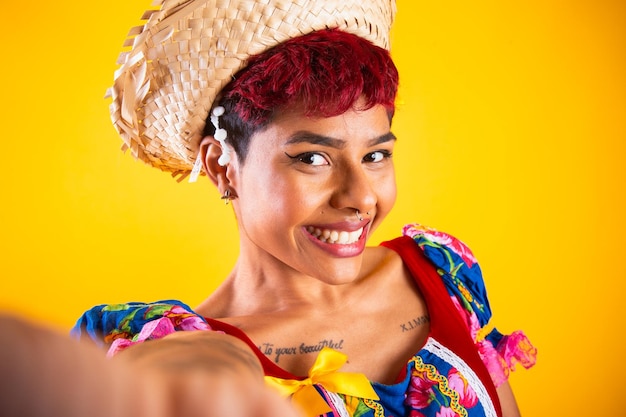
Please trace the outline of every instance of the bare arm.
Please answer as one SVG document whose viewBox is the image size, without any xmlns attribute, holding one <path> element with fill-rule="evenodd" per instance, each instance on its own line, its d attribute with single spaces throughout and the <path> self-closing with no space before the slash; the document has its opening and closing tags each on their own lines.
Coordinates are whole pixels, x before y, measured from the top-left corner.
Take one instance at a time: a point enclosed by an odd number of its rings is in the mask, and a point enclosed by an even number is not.
<svg viewBox="0 0 626 417">
<path fill-rule="evenodd" d="M 135 388 L 132 376 L 124 369 L 107 363 L 103 353 L 93 346 L 80 343 L 51 330 L 14 317 L 0 316 L 0 374 L 2 378 L 0 389 L 0 402 L 3 414 L 27 417 L 49 415 L 62 415 L 70 417 L 90 415 L 96 417 L 116 414 L 118 404 L 127 403 L 127 396 L 132 396 Z M 117 382 L 114 378 L 115 374 L 120 375 Z"/>
<path fill-rule="evenodd" d="M 502 407 L 503 417 L 520 417 L 521 415 L 517 404 L 511 387 L 508 381 L 504 381 L 497 389 L 498 396 Z"/>
<path fill-rule="evenodd" d="M 262 369 L 257 359 L 244 343 L 232 337 L 212 332 L 184 332 L 131 347 L 110 361 L 106 359 L 103 352 L 93 346 L 78 342 L 64 335 L 19 319 L 0 315 L 0 375 L 4 376 L 0 388 L 0 402 L 5 414 L 32 417 L 48 415 L 107 417 L 113 415 L 119 416 L 156 417 L 177 416 L 194 417 L 219 415 L 268 417 L 273 416 L 298 417 L 290 404 L 264 386 Z"/>
<path fill-rule="evenodd" d="M 175 333 L 164 338 L 132 346 L 115 357 L 113 361 L 122 361 L 133 364 L 149 377 L 153 394 L 163 392 L 165 398 L 158 407 L 168 415 L 196 416 L 207 415 L 252 416 L 295 415 L 284 410 L 280 413 L 275 410 L 264 411 L 263 406 L 276 395 L 265 387 L 262 368 L 257 358 L 247 345 L 235 338 L 215 332 L 200 331 Z M 207 410 L 211 410 L 209 414 L 199 413 Z M 160 398 L 160 395 L 152 395 L 152 398 Z M 275 401 L 270 408 L 277 406 Z"/>
</svg>

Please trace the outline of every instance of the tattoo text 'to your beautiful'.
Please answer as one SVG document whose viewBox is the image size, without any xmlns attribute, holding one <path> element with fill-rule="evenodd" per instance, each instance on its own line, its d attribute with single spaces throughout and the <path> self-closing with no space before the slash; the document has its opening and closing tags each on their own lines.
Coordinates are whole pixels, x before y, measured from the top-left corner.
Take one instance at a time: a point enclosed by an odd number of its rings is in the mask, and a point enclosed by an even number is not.
<svg viewBox="0 0 626 417">
<path fill-rule="evenodd" d="M 267 356 L 274 356 L 274 362 L 279 364 L 280 357 L 283 355 L 290 355 L 314 353 L 321 351 L 325 347 L 327 347 L 336 350 L 342 350 L 343 346 L 344 340 L 335 341 L 332 339 L 323 339 L 319 343 L 311 345 L 302 343 L 298 346 L 284 347 L 276 347 L 271 343 L 264 343 L 258 347 L 261 352 Z"/>
</svg>

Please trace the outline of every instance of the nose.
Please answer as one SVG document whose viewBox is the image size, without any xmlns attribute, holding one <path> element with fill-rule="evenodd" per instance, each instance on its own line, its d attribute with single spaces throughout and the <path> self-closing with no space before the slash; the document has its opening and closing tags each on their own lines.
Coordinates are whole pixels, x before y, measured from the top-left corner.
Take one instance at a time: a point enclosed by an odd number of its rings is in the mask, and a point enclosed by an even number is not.
<svg viewBox="0 0 626 417">
<path fill-rule="evenodd" d="M 333 180 L 335 189 L 330 202 L 331 206 L 337 209 L 347 209 L 360 211 L 361 213 L 372 212 L 377 203 L 377 195 L 375 191 L 375 186 L 374 179 L 370 177 L 362 166 L 349 166 L 337 173 Z"/>
</svg>

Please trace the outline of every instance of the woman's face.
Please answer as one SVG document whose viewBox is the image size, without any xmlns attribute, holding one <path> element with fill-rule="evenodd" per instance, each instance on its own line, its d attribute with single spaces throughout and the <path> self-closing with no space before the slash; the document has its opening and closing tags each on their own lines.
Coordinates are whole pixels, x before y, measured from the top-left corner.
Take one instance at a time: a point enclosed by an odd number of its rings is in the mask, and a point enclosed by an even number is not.
<svg viewBox="0 0 626 417">
<path fill-rule="evenodd" d="M 307 275 L 329 283 L 345 283 L 357 278 L 361 268 L 362 256 L 368 237 L 390 211 L 395 201 L 396 193 L 394 169 L 391 157 L 395 141 L 386 109 L 380 105 L 364 111 L 351 110 L 339 116 L 326 118 L 304 117 L 300 109 L 291 109 L 281 113 L 268 127 L 252 136 L 248 154 L 243 165 L 233 160 L 229 175 L 230 184 L 239 197 L 233 201 L 237 216 L 242 242 L 242 250 L 257 258 L 259 262 L 270 262 L 282 269 Z M 355 214 L 358 209 L 361 219 Z"/>
</svg>

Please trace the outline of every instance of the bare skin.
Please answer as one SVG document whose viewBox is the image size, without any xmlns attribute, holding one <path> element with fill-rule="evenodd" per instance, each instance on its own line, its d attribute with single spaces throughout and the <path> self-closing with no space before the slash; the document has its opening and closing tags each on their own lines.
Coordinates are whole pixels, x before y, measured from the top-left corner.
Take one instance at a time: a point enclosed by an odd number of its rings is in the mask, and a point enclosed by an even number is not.
<svg viewBox="0 0 626 417">
<path fill-rule="evenodd" d="M 393 383 L 407 361 L 425 341 L 429 330 L 426 307 L 419 293 L 404 270 L 401 260 L 395 253 L 384 248 L 373 248 L 368 250 L 376 260 L 377 267 L 360 280 L 358 284 L 341 286 L 345 292 L 337 305 L 317 304 L 311 299 L 287 307 L 275 308 L 256 312 L 248 311 L 246 315 L 231 316 L 224 310 L 213 309 L 212 297 L 198 308 L 198 312 L 209 317 L 215 317 L 243 330 L 270 359 L 294 375 L 305 376 L 315 360 L 318 351 L 305 351 L 325 341 L 334 341 L 341 351 L 348 355 L 349 361 L 342 370 L 363 373 L 371 380 L 386 383 Z M 215 299 L 228 298 L 228 292 L 237 290 L 228 284 Z M 282 348 L 291 350 L 277 357 L 277 351 Z M 415 321 L 421 324 L 412 328 L 406 324 Z M 382 343 L 392 339 L 395 343 Z M 262 291 L 257 297 L 263 299 Z"/>
<path fill-rule="evenodd" d="M 195 310 L 200 314 L 221 320 L 243 330 L 267 357 L 292 374 L 304 376 L 313 363 L 321 345 L 327 343 L 347 354 L 349 361 L 342 370 L 363 373 L 369 380 L 392 384 L 410 357 L 422 347 L 430 331 L 427 305 L 397 254 L 383 247 L 366 247 L 367 238 L 392 209 L 396 194 L 394 171 L 390 157 L 395 143 L 386 109 L 378 106 L 368 110 L 352 110 L 340 116 L 320 119 L 302 117 L 297 107 L 277 117 L 267 128 L 253 136 L 245 164 L 234 157 L 227 166 L 219 166 L 220 143 L 208 137 L 201 144 L 206 172 L 222 194 L 227 188 L 238 197 L 232 201 L 240 233 L 240 258 L 223 284 Z M 184 416 L 299 416 L 298 411 L 264 386 L 262 368 L 252 349 L 234 337 L 214 332 L 180 333 L 131 347 L 107 362 L 99 350 L 30 324 L 0 318 L 1 334 L 13 342 L 0 344 L 0 374 L 13 383 L 0 390 L 3 407 L 23 416 L 55 415 Z M 519 417 L 519 411 L 507 382 L 498 389 L 505 417 Z M 337 236 L 327 240 L 322 232 L 332 232 Z"/>
<path fill-rule="evenodd" d="M 228 415 L 238 417 L 297 417 L 301 415 L 290 403 L 265 386 L 261 369 L 256 358 L 243 343 L 232 337 L 210 332 L 192 332 L 175 334 L 151 343 L 140 344 L 107 361 L 104 352 L 92 345 L 79 342 L 53 330 L 10 316 L 0 315 L 0 329 L 4 340 L 0 345 L 0 373 L 3 379 L 0 388 L 0 399 L 3 415 L 26 417 L 54 416 L 75 417 L 110 417 L 167 417 L 171 416 L 204 417 Z M 241 401 L 241 392 L 246 392 L 245 401 Z"/>
</svg>

